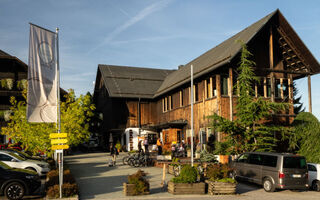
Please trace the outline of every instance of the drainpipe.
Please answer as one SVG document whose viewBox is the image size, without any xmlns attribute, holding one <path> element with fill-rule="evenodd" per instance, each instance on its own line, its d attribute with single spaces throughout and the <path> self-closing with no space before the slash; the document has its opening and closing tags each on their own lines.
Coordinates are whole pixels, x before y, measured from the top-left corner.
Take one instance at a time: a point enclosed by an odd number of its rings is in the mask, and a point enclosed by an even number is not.
<svg viewBox="0 0 320 200">
<path fill-rule="evenodd" d="M 140 137 L 140 133 L 141 129 L 140 131 L 141 127 L 141 116 L 140 103 L 140 99 L 141 101 L 140 97 L 139 97 L 137 109 L 138 115 L 138 121 L 139 135 Z"/>
</svg>

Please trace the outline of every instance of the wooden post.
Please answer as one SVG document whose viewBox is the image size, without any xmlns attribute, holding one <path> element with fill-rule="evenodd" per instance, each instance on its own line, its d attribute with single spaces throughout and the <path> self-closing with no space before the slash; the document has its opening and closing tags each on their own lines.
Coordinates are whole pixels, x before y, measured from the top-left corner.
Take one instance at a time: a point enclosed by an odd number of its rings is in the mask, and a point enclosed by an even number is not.
<svg viewBox="0 0 320 200">
<path fill-rule="evenodd" d="M 288 85 L 289 99 L 289 103 L 291 103 L 291 101 L 293 98 L 293 81 L 292 74 L 290 74 L 289 77 L 288 81 Z"/>
<path fill-rule="evenodd" d="M 270 31 L 269 44 L 269 56 L 270 68 L 272 71 L 274 67 L 273 58 L 273 40 L 272 27 L 270 27 Z M 270 74 L 271 90 L 271 101 L 273 102 L 275 101 L 275 97 L 274 80 L 274 72 L 271 72 Z"/>
<path fill-rule="evenodd" d="M 218 73 L 216 76 L 216 82 L 217 98 L 217 114 L 221 116 L 221 111 L 220 113 L 221 107 L 221 87 L 220 80 L 220 76 Z"/>
<path fill-rule="evenodd" d="M 267 79 L 265 76 L 263 82 L 264 80 L 263 84 L 264 83 L 263 85 L 264 89 L 264 98 L 267 98 Z"/>
<path fill-rule="evenodd" d="M 209 93 L 209 97 L 212 98 L 214 94 L 213 93 L 213 81 L 211 76 L 210 79 L 210 86 L 209 91 L 210 89 Z"/>
<path fill-rule="evenodd" d="M 163 187 L 164 188 L 166 184 L 165 184 L 166 170 L 166 165 L 164 162 L 163 167 L 163 174 L 161 183 L 161 187 Z"/>
<path fill-rule="evenodd" d="M 232 68 L 229 68 L 229 85 L 228 83 L 229 89 L 228 87 L 229 93 L 230 109 L 230 120 L 233 121 L 233 91 L 232 93 L 233 85 L 233 73 Z"/>
<path fill-rule="evenodd" d="M 312 100 L 311 85 L 311 77 L 312 76 L 308 75 L 308 98 L 309 102 L 308 100 L 309 104 L 309 112 L 312 113 Z"/>
<path fill-rule="evenodd" d="M 285 98 L 284 97 L 283 84 L 283 78 L 280 78 L 281 92 L 281 99 Z"/>
<path fill-rule="evenodd" d="M 208 82 L 207 84 L 207 80 L 205 80 L 204 83 L 204 99 L 210 98 L 208 96 L 208 91 L 206 91 L 210 88 L 207 88 Z"/>
</svg>

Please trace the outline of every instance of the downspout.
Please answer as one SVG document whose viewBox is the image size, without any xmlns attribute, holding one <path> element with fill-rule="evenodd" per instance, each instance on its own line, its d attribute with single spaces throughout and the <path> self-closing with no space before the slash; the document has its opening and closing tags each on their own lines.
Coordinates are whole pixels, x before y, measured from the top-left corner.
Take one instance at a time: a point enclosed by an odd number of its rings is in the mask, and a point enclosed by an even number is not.
<svg viewBox="0 0 320 200">
<path fill-rule="evenodd" d="M 138 121 L 139 135 L 140 137 L 140 133 L 141 129 L 140 131 L 141 127 L 141 116 L 140 103 L 140 99 L 141 101 L 140 97 L 139 97 L 137 109 L 138 115 Z"/>
</svg>

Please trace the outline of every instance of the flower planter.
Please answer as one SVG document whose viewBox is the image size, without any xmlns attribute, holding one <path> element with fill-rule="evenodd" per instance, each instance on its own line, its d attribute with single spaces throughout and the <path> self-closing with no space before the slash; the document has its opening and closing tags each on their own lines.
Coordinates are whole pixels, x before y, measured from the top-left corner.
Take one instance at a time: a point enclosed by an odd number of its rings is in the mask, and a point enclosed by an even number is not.
<svg viewBox="0 0 320 200">
<path fill-rule="evenodd" d="M 174 175 L 174 166 L 172 165 L 168 165 L 168 173 Z"/>
<path fill-rule="evenodd" d="M 149 191 L 139 194 L 135 194 L 134 190 L 135 186 L 135 184 L 131 184 L 123 183 L 123 190 L 125 195 L 128 196 L 143 195 L 149 194 L 150 193 Z"/>
<path fill-rule="evenodd" d="M 169 183 L 168 181 L 168 192 L 172 194 L 205 194 L 205 183 L 202 182 L 198 183 L 174 183 L 170 181 Z"/>
<path fill-rule="evenodd" d="M 236 183 L 229 183 L 221 182 L 211 181 L 207 180 L 206 182 L 208 185 L 208 193 L 211 195 L 229 194 L 235 194 L 236 192 Z"/>
</svg>

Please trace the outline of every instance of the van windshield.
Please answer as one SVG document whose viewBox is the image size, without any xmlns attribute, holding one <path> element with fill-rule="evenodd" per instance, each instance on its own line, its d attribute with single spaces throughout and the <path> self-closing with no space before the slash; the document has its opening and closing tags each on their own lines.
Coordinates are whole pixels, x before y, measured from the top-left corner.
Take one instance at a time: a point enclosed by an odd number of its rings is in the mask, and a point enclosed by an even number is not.
<svg viewBox="0 0 320 200">
<path fill-rule="evenodd" d="M 288 168 L 305 169 L 306 167 L 306 161 L 304 157 L 284 157 L 283 169 L 284 168 Z"/>
</svg>

